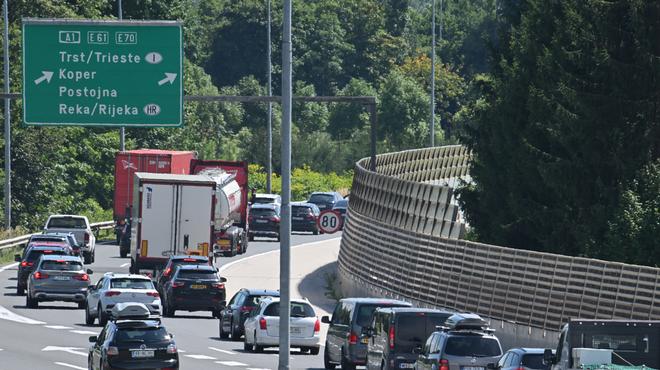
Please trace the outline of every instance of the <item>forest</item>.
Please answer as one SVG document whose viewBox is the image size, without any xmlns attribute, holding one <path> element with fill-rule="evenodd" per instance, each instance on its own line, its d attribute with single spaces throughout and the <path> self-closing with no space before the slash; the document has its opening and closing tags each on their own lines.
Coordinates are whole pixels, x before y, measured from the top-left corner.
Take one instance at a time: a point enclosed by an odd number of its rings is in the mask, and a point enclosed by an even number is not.
<svg viewBox="0 0 660 370">
<path fill-rule="evenodd" d="M 473 181 L 460 189 L 460 200 L 472 230 L 470 237 L 479 241 L 528 249 L 654 265 L 660 264 L 660 248 L 654 239 L 660 232 L 660 1 L 532 0 L 437 0 L 437 37 L 435 77 L 435 145 L 462 143 L 472 149 L 475 159 L 471 174 Z M 378 149 L 380 153 L 428 146 L 430 142 L 431 0 L 294 0 L 293 5 L 293 67 L 294 95 L 304 96 L 373 95 L 378 99 Z M 21 100 L 12 101 L 12 225 L 35 229 L 50 212 L 85 213 L 99 219 L 108 219 L 112 200 L 114 155 L 119 147 L 118 130 L 98 128 L 38 128 L 21 125 Z M 188 95 L 267 95 L 267 0 L 124 0 L 122 10 L 123 19 L 181 20 L 184 32 L 184 93 Z M 263 185 L 263 170 L 266 166 L 267 104 L 185 102 L 183 128 L 127 129 L 127 148 L 160 148 L 198 151 L 200 157 L 248 161 L 257 172 L 258 187 Z M 295 103 L 293 109 L 293 166 L 300 176 L 310 176 L 320 187 L 349 183 L 355 161 L 369 154 L 369 121 L 365 107 L 343 103 Z M 11 0 L 9 18 L 12 92 L 21 92 L 21 19 L 25 17 L 115 19 L 119 11 L 116 0 Z M 272 1 L 272 94 L 280 93 L 282 2 Z M 280 141 L 280 106 L 273 104 L 273 168 L 279 173 Z M 325 175 L 342 180 L 320 181 Z"/>
</svg>

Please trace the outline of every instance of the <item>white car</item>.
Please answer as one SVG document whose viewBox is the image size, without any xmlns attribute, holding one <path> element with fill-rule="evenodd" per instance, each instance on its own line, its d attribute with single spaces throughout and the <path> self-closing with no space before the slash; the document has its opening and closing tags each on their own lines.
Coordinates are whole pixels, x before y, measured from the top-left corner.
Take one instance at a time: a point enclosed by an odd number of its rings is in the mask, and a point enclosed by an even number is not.
<svg viewBox="0 0 660 370">
<path fill-rule="evenodd" d="M 78 215 L 50 215 L 44 227 L 44 233 L 73 233 L 77 242 L 81 244 L 80 251 L 81 255 L 84 259 L 84 263 L 87 264 L 93 263 L 95 258 L 95 236 L 91 228 L 87 217 Z"/>
<path fill-rule="evenodd" d="M 128 274 L 117 274 L 109 272 L 105 274 L 95 285 L 88 288 L 86 299 L 85 321 L 87 325 L 92 325 L 97 318 L 100 325 L 104 326 L 107 321 L 114 306 L 119 303 L 126 302 L 131 302 L 142 303 L 149 309 L 152 314 L 160 314 L 162 308 L 160 296 L 150 279 L 144 275 Z"/>
<path fill-rule="evenodd" d="M 259 307 L 251 312 L 244 325 L 245 331 L 244 350 L 249 351 L 261 352 L 266 347 L 279 347 L 279 315 L 280 299 L 276 297 L 268 297 L 261 300 Z M 290 346 L 299 348 L 303 351 L 308 351 L 314 355 L 319 354 L 320 342 L 320 322 L 316 316 L 315 311 L 307 300 L 303 299 L 291 299 Z"/>
</svg>

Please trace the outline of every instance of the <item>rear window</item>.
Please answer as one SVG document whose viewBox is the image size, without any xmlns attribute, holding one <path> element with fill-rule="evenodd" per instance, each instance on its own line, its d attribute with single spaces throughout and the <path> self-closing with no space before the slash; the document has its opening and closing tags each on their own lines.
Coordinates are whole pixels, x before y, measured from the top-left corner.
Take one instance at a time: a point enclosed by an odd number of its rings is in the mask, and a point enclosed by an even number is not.
<svg viewBox="0 0 660 370">
<path fill-rule="evenodd" d="M 295 216 L 303 216 L 307 215 L 312 214 L 312 211 L 310 207 L 302 206 L 292 206 L 292 215 Z"/>
<path fill-rule="evenodd" d="M 47 228 L 65 228 L 82 229 L 86 229 L 86 221 L 82 218 L 78 218 L 67 217 L 63 218 L 51 218 L 48 223 Z"/>
<path fill-rule="evenodd" d="M 276 216 L 276 212 L 275 211 L 271 209 L 261 208 L 254 208 L 250 210 L 250 214 L 254 216 Z"/>
<path fill-rule="evenodd" d="M 355 321 L 355 323 L 361 327 L 369 326 L 371 323 L 373 313 L 377 308 L 382 307 L 398 307 L 391 305 L 374 305 L 364 304 L 359 306 L 359 307 Z"/>
<path fill-rule="evenodd" d="M 167 341 L 171 339 L 165 328 L 159 327 L 161 328 L 120 328 L 116 333 L 114 338 L 117 343 L 149 343 Z"/>
<path fill-rule="evenodd" d="M 244 306 L 249 307 L 254 307 L 258 306 L 260 302 L 263 298 L 267 297 L 269 296 L 265 296 L 253 295 L 252 296 L 248 296 L 243 304 Z"/>
<path fill-rule="evenodd" d="M 206 280 L 210 279 L 217 280 L 217 276 L 215 272 L 211 270 L 179 270 L 177 278 L 186 279 L 206 279 Z"/>
<path fill-rule="evenodd" d="M 255 197 L 254 202 L 254 203 L 261 204 L 268 204 L 275 203 L 275 198 L 265 197 Z"/>
<path fill-rule="evenodd" d="M 208 265 L 208 262 L 200 260 L 187 261 L 185 260 L 173 260 L 171 264 L 171 268 L 175 271 L 177 266 L 188 265 Z"/>
<path fill-rule="evenodd" d="M 111 288 L 124 289 L 153 289 L 153 285 L 150 280 L 142 279 L 121 278 L 111 279 Z"/>
<path fill-rule="evenodd" d="M 522 356 L 522 361 L 521 366 L 533 369 L 544 370 L 549 369 L 549 366 L 543 364 L 543 354 L 526 354 Z"/>
<path fill-rule="evenodd" d="M 336 202 L 334 206 L 336 208 L 346 208 L 348 205 L 348 201 L 344 199 Z"/>
<path fill-rule="evenodd" d="M 313 309 L 309 304 L 296 302 L 291 302 L 291 309 L 290 313 L 291 317 L 315 317 L 315 313 Z M 276 302 L 271 304 L 266 308 L 264 312 L 264 316 L 279 316 L 280 312 L 280 302 Z"/>
<path fill-rule="evenodd" d="M 45 254 L 48 255 L 64 255 L 66 254 L 63 250 L 59 249 L 56 250 L 34 250 L 30 251 L 27 257 L 28 262 L 29 261 L 37 261 L 41 256 Z"/>
<path fill-rule="evenodd" d="M 492 338 L 488 338 L 477 336 L 453 336 L 448 338 L 445 348 L 445 354 L 453 356 L 474 357 L 492 357 L 501 355 L 501 351 L 497 341 Z"/>
<path fill-rule="evenodd" d="M 427 322 L 426 316 L 408 315 L 401 315 L 398 320 L 397 330 L 396 334 L 398 342 L 394 341 L 397 343 L 397 352 L 412 352 L 413 347 L 421 346 L 427 338 L 426 320 Z"/>
<path fill-rule="evenodd" d="M 67 271 L 78 271 L 82 270 L 83 266 L 81 262 L 73 261 L 54 261 L 48 260 L 50 261 L 43 261 L 41 265 L 41 269 L 44 270 Z"/>
<path fill-rule="evenodd" d="M 315 194 L 310 197 L 309 203 L 328 203 L 332 202 L 335 198 L 331 195 L 327 194 Z"/>
</svg>

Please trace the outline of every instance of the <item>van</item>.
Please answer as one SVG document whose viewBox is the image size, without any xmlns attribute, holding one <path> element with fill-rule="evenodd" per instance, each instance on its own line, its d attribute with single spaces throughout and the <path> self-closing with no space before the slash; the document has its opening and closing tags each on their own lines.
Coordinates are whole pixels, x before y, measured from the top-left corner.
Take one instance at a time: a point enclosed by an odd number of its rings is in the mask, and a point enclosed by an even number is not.
<svg viewBox="0 0 660 370">
<path fill-rule="evenodd" d="M 374 312 L 372 322 L 370 327 L 363 329 L 363 337 L 367 337 L 369 341 L 367 355 L 367 369 L 396 369 L 413 368 L 416 360 L 426 339 L 454 313 L 451 312 L 431 309 L 411 308 L 379 308 Z"/>
</svg>

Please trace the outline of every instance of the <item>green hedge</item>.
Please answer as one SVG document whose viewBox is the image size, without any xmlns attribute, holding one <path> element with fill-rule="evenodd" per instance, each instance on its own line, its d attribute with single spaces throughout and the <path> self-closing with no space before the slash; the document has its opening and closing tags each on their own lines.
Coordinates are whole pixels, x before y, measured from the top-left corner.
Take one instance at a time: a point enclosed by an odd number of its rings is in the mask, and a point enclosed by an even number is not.
<svg viewBox="0 0 660 370">
<path fill-rule="evenodd" d="M 352 182 L 353 172 L 349 171 L 339 174 L 333 172 L 325 174 L 313 171 L 307 165 L 301 168 L 297 168 L 292 171 L 291 186 L 291 192 L 292 200 L 297 201 L 302 201 L 308 199 L 310 194 L 315 191 L 337 191 L 344 195 L 349 193 Z M 257 164 L 249 164 L 249 185 L 258 192 L 262 193 L 266 192 L 266 186 L 267 174 L 263 167 Z M 274 173 L 272 180 L 272 192 L 276 194 L 281 194 L 281 179 L 279 175 Z"/>
</svg>

